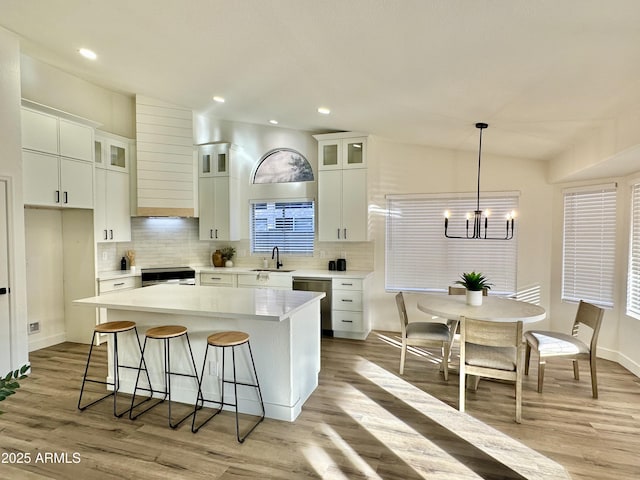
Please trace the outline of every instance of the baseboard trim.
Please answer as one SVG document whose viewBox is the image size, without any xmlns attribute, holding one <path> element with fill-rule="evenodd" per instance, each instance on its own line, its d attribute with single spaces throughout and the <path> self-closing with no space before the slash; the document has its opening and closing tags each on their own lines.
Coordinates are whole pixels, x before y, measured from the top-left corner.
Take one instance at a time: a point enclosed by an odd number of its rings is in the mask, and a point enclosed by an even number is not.
<svg viewBox="0 0 640 480">
<path fill-rule="evenodd" d="M 619 352 L 604 348 L 598 347 L 597 353 L 599 358 L 603 358 L 607 360 L 613 361 L 619 364 L 628 370 L 636 376 L 640 377 L 640 364 L 634 361 L 625 355 Z"/>
<path fill-rule="evenodd" d="M 66 333 L 60 333 L 58 334 L 29 341 L 29 352 L 35 351 L 65 342 L 66 340 Z"/>
</svg>

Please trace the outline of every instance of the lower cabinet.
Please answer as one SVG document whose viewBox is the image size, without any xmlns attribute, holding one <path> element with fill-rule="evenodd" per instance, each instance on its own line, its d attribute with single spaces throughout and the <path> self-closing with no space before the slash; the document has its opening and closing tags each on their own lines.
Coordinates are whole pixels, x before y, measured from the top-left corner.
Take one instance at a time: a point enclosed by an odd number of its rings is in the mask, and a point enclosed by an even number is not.
<svg viewBox="0 0 640 480">
<path fill-rule="evenodd" d="M 237 275 L 229 273 L 209 273 L 201 272 L 199 276 L 200 281 L 200 285 L 207 286 L 214 286 L 237 287 Z"/>
<path fill-rule="evenodd" d="M 98 295 L 103 295 L 119 291 L 128 290 L 141 287 L 141 278 L 139 275 L 131 276 L 105 280 L 98 280 Z M 98 316 L 97 323 L 104 323 L 108 321 L 106 308 L 98 308 Z M 99 345 L 106 340 L 107 335 L 101 333 L 96 341 L 96 345 Z"/>
<path fill-rule="evenodd" d="M 368 308 L 365 295 L 367 294 L 366 282 L 363 278 L 332 278 L 332 327 L 335 337 L 358 339 L 365 339 L 368 335 L 370 331 L 370 324 L 368 312 Z"/>
<path fill-rule="evenodd" d="M 246 274 L 237 274 L 237 287 L 262 288 L 269 288 L 291 290 L 292 288 L 292 276 L 286 274 L 266 272 L 254 272 Z"/>
</svg>

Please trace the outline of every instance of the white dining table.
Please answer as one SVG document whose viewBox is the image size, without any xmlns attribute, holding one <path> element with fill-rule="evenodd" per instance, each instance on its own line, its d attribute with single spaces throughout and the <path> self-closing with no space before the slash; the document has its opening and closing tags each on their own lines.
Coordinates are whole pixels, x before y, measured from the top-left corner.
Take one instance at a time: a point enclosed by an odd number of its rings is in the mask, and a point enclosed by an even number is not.
<svg viewBox="0 0 640 480">
<path fill-rule="evenodd" d="M 546 318 L 546 312 L 543 307 L 529 303 L 498 296 L 484 296 L 481 306 L 471 306 L 466 304 L 466 295 L 433 294 L 419 294 L 416 307 L 421 311 L 448 319 L 458 319 L 465 317 L 488 321 L 503 322 L 511 322 L 521 320 L 525 323 L 537 322 Z"/>
</svg>

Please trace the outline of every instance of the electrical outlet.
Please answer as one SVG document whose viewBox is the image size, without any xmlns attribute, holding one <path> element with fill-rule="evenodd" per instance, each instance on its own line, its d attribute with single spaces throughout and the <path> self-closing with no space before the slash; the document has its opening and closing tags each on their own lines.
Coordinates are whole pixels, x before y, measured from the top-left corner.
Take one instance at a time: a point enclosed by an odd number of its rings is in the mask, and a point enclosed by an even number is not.
<svg viewBox="0 0 640 480">
<path fill-rule="evenodd" d="M 347 252 L 343 251 L 341 253 L 341 258 L 347 259 L 346 258 L 347 254 L 345 253 Z"/>
<path fill-rule="evenodd" d="M 321 249 L 319 255 L 321 259 L 324 259 L 326 256 L 326 251 L 322 250 Z"/>
<path fill-rule="evenodd" d="M 103 252 L 102 253 L 102 259 L 103 261 L 107 261 L 108 257 L 108 253 L 105 251 Z"/>
</svg>

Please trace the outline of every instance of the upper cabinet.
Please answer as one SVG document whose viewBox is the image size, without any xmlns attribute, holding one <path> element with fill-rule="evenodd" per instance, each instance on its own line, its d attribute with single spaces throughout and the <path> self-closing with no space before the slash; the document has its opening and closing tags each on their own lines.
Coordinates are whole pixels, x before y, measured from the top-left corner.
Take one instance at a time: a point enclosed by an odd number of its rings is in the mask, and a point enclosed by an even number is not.
<svg viewBox="0 0 640 480">
<path fill-rule="evenodd" d="M 343 138 L 343 134 L 325 134 L 313 136 L 318 140 L 318 170 L 335 170 L 367 167 L 367 144 L 366 137 L 355 137 Z"/>
<path fill-rule="evenodd" d="M 217 176 L 229 176 L 230 171 L 229 162 L 230 157 L 234 149 L 233 145 L 227 142 L 217 142 L 198 145 L 198 153 L 199 159 L 198 164 L 200 177 Z"/>
<path fill-rule="evenodd" d="M 226 142 L 218 142 L 198 145 L 199 191 L 199 240 L 219 240 L 230 241 L 239 240 L 240 236 L 239 209 L 239 181 L 234 163 L 234 157 L 236 148 L 233 144 Z"/>
<path fill-rule="evenodd" d="M 123 242 L 131 240 L 129 157 L 131 140 L 111 134 L 97 131 L 95 139 L 95 184 L 94 235 L 97 242 Z"/>
<path fill-rule="evenodd" d="M 22 107 L 22 116 L 23 164 L 24 172 L 23 176 L 24 200 L 26 205 L 51 206 L 66 208 L 93 208 L 93 176 L 94 130 L 91 125 L 73 121 L 50 113 Z"/>
<path fill-rule="evenodd" d="M 131 141 L 128 139 L 105 133 L 96 131 L 96 135 L 94 144 L 95 148 L 94 155 L 95 163 L 96 167 L 100 167 L 123 172 L 129 172 L 129 149 Z"/>
<path fill-rule="evenodd" d="M 319 241 L 359 242 L 368 240 L 367 152 L 367 138 L 361 134 L 348 133 L 313 135 L 318 141 L 318 200 L 317 204 L 318 236 Z"/>
</svg>

